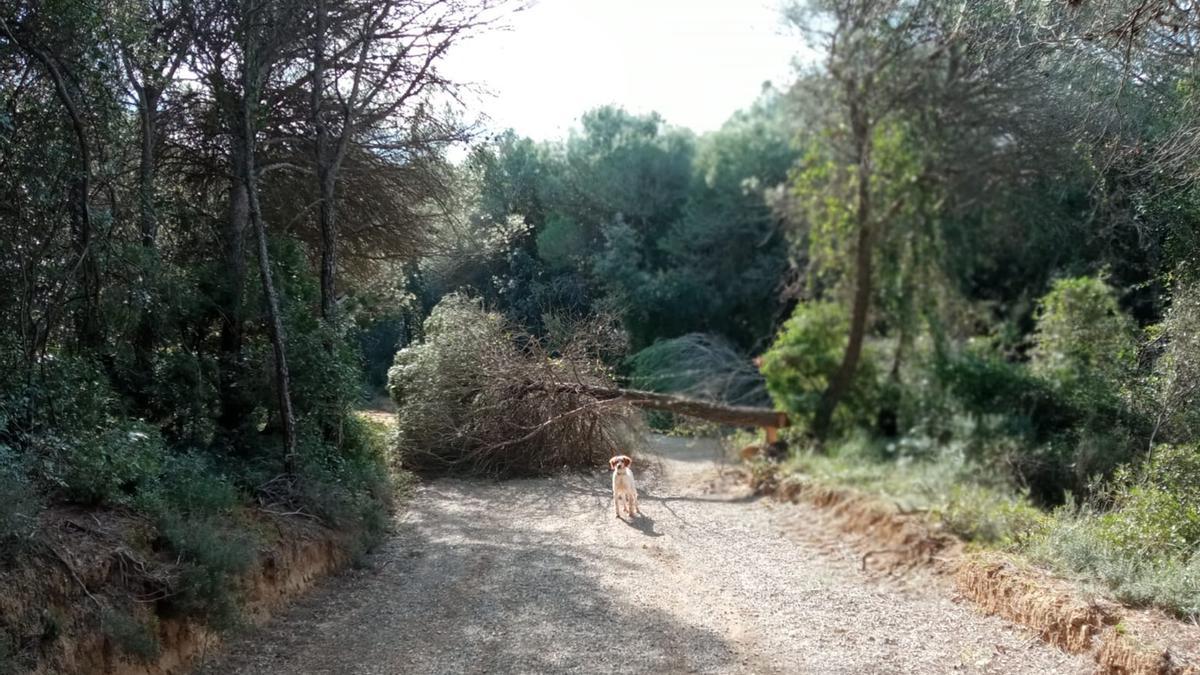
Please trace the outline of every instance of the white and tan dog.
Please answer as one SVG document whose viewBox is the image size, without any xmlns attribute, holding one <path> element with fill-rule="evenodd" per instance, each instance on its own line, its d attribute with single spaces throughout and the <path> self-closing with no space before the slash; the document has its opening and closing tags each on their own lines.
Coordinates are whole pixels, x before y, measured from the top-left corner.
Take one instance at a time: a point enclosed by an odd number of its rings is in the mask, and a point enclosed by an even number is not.
<svg viewBox="0 0 1200 675">
<path fill-rule="evenodd" d="M 630 467 L 632 462 L 631 458 L 625 455 L 619 455 L 610 459 L 610 467 L 612 471 L 612 484 L 614 508 L 616 513 L 616 517 L 620 519 L 621 511 L 620 506 L 623 499 L 625 503 L 626 511 L 630 519 L 639 514 L 637 503 L 637 492 L 633 473 Z"/>
</svg>

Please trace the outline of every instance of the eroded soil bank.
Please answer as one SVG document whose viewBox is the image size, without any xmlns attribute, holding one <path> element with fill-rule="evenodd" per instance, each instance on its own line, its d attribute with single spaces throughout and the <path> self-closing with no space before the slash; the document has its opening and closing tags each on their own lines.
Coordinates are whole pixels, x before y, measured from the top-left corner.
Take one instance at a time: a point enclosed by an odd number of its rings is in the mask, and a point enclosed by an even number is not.
<svg viewBox="0 0 1200 675">
<path fill-rule="evenodd" d="M 154 551 L 152 528 L 142 519 L 116 512 L 57 509 L 44 513 L 37 542 L 0 570 L 0 620 L 17 641 L 6 666 L 14 672 L 125 675 L 172 675 L 189 672 L 221 643 L 216 633 L 197 620 L 171 613 L 169 582 L 173 561 Z M 279 606 L 342 567 L 347 559 L 347 536 L 295 517 L 259 516 L 253 524 L 263 540 L 256 561 L 240 581 L 237 594 L 243 599 L 242 618 L 249 624 L 264 622 Z M 139 646 L 145 650 L 142 656 L 132 652 Z"/>
</svg>

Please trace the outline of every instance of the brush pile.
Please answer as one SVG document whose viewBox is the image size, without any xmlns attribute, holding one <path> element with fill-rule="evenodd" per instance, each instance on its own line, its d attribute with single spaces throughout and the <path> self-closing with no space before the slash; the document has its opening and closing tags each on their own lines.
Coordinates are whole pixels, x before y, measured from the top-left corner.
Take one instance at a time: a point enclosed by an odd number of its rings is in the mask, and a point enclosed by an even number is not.
<svg viewBox="0 0 1200 675">
<path fill-rule="evenodd" d="M 424 323 L 424 340 L 399 352 L 389 373 L 389 391 L 398 408 L 397 455 L 403 467 L 421 473 L 499 476 L 541 475 L 566 467 L 603 466 L 615 450 L 629 447 L 641 432 L 640 416 L 628 401 L 597 396 L 594 391 L 614 388 L 610 370 L 605 365 L 626 349 L 626 336 L 610 318 L 601 317 L 578 321 L 549 318 L 547 337 L 538 338 L 470 299 L 453 294 L 443 299 Z"/>
</svg>

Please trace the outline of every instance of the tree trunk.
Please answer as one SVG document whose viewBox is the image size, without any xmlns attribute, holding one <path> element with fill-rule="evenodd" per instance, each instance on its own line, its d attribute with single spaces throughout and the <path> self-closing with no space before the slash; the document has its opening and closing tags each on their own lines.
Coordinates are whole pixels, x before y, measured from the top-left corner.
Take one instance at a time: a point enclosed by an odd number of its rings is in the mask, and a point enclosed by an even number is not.
<svg viewBox="0 0 1200 675">
<path fill-rule="evenodd" d="M 248 183 L 243 176 L 246 149 L 241 139 L 239 114 L 232 114 L 234 135 L 231 162 L 231 179 L 229 191 L 229 212 L 222 229 L 222 252 L 224 273 L 219 304 L 220 308 L 219 386 L 220 412 L 218 423 L 227 436 L 236 439 L 236 432 L 245 424 L 250 408 L 247 398 L 248 394 L 240 388 L 238 381 L 243 368 L 243 292 L 246 275 L 245 248 L 245 234 L 249 217 Z"/>
<path fill-rule="evenodd" d="M 78 172 L 71 187 L 72 247 L 76 257 L 74 271 L 82 302 L 81 306 L 75 316 L 76 332 L 81 347 L 88 350 L 98 349 L 102 340 L 99 315 L 100 280 L 92 239 L 93 230 L 89 203 L 91 186 L 90 175 L 91 148 L 87 137 L 85 124 L 77 104 L 68 87 L 67 80 L 55 59 L 41 49 L 25 44 L 26 50 L 47 69 L 55 88 L 56 95 L 65 110 L 76 141 L 78 153 Z"/>
<path fill-rule="evenodd" d="M 332 324 L 336 318 L 336 289 L 335 285 L 337 257 L 337 242 L 335 192 L 335 182 L 327 172 L 318 169 L 320 184 L 320 200 L 319 211 L 321 235 L 321 264 L 320 277 L 321 299 L 321 316 L 328 323 Z"/>
<path fill-rule="evenodd" d="M 870 191 L 871 164 L 870 147 L 870 126 L 865 113 L 854 104 L 852 98 L 850 113 L 856 146 L 857 188 L 856 222 L 858 234 L 855 253 L 855 287 L 848 340 L 841 362 L 821 398 L 814 418 L 813 431 L 818 440 L 824 440 L 828 435 L 836 408 L 849 390 L 856 374 L 865 336 L 872 292 L 872 270 L 874 235 L 872 219 Z"/>
<path fill-rule="evenodd" d="M 156 195 L 154 184 L 156 177 L 156 158 L 155 147 L 157 142 L 158 106 L 160 98 L 160 92 L 149 85 L 144 85 L 140 93 L 141 153 L 139 168 L 139 197 L 141 236 L 142 247 L 152 251 L 156 246 L 158 223 L 155 207 Z"/>
<path fill-rule="evenodd" d="M 577 383 L 564 383 L 559 385 L 552 385 L 555 392 L 583 394 L 602 401 L 622 401 L 640 408 L 658 410 L 733 426 L 750 426 L 772 428 L 781 428 L 790 425 L 786 413 L 767 408 L 759 408 L 718 404 L 680 396 L 631 389 L 602 387 Z M 536 388 L 546 388 L 543 384 Z"/>
<path fill-rule="evenodd" d="M 255 164 L 255 132 L 253 124 L 261 79 L 255 71 L 257 64 L 248 47 L 245 57 L 242 96 L 242 142 L 244 146 L 242 173 L 246 186 L 251 224 L 254 228 L 257 240 L 259 274 L 266 302 L 268 327 L 273 350 L 278 410 L 284 445 L 284 470 L 293 475 L 297 469 L 296 446 L 296 423 L 290 395 L 290 377 L 286 355 L 286 341 L 278 296 L 271 273 L 267 234 L 259 202 Z"/>
<path fill-rule="evenodd" d="M 322 319 L 331 324 L 336 320 L 336 276 L 337 254 L 336 205 L 335 198 L 337 163 L 336 150 L 330 146 L 329 130 L 323 113 L 326 54 L 327 10 L 325 0 L 315 0 L 315 28 L 313 44 L 311 92 L 310 106 L 315 132 L 314 146 L 317 184 L 320 202 L 318 209 L 321 240 L 320 288 L 321 292 L 320 309 Z M 346 125 L 350 123 L 347 114 Z M 343 134 L 348 132 L 344 127 Z"/>
</svg>

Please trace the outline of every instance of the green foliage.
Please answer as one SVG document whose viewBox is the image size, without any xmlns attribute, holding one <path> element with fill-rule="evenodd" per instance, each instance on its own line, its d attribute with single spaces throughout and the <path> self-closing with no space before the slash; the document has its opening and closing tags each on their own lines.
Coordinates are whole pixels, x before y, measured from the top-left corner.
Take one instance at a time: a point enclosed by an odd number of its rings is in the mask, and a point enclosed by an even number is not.
<svg viewBox="0 0 1200 675">
<path fill-rule="evenodd" d="M 169 511 L 159 517 L 158 528 L 164 540 L 180 559 L 170 604 L 173 609 L 187 615 L 198 616 L 219 630 L 234 626 L 240 617 L 237 592 L 237 581 L 257 559 L 257 541 L 251 533 L 229 521 L 215 516 L 183 516 Z"/>
<path fill-rule="evenodd" d="M 90 434 L 69 438 L 62 438 L 55 449 L 61 464 L 61 474 L 50 476 L 57 479 L 70 499 L 89 504 L 127 505 L 132 501 L 139 488 L 152 482 L 159 473 L 164 454 L 162 440 L 156 428 L 135 422 L 131 422 Z"/>
<path fill-rule="evenodd" d="M 106 608 L 101 615 L 100 622 L 101 631 L 124 652 L 135 656 L 146 662 L 156 659 L 162 648 L 157 636 L 157 622 L 153 620 L 149 623 L 143 623 L 128 612 L 117 609 Z"/>
<path fill-rule="evenodd" d="M 806 302 L 798 305 L 762 359 L 762 370 L 768 390 L 777 407 L 788 412 L 801 423 L 810 423 L 830 379 L 839 367 L 847 340 L 848 318 L 841 305 L 829 302 Z M 845 403 L 840 408 L 835 422 L 843 428 L 871 417 L 878 388 L 876 370 L 869 353 L 865 352 Z"/>
<path fill-rule="evenodd" d="M 544 261 L 553 269 L 566 269 L 579 264 L 589 250 L 589 241 L 583 228 L 577 223 L 563 216 L 556 214 L 549 217 L 536 236 L 536 245 L 539 258 Z"/>
<path fill-rule="evenodd" d="M 689 334 L 673 339 L 659 341 L 631 356 L 626 363 L 630 370 L 630 381 L 634 388 L 662 392 L 682 394 L 698 398 L 738 405 L 766 406 L 770 403 L 762 375 L 756 371 L 750 359 L 719 336 L 704 334 Z"/>
<path fill-rule="evenodd" d="M 41 502 L 15 453 L 8 446 L 0 445 L 0 547 L 6 553 L 10 553 L 18 549 L 36 531 L 38 514 L 41 508 Z"/>
<path fill-rule="evenodd" d="M 389 531 L 391 510 L 394 506 L 401 479 L 393 475 L 387 464 L 386 453 L 390 440 L 387 428 L 357 416 L 351 416 L 344 421 L 341 451 L 335 454 L 327 452 L 319 442 L 304 443 L 302 449 L 298 504 L 307 512 L 321 518 L 323 522 L 339 529 L 355 533 L 356 554 L 374 549 Z"/>
<path fill-rule="evenodd" d="M 1057 280 L 1041 301 L 1037 319 L 1031 365 L 1033 373 L 1068 391 L 1098 387 L 1113 391 L 1130 373 L 1136 354 L 1135 327 L 1118 305 L 1115 291 L 1102 280 L 1095 277 L 1077 277 Z"/>
<path fill-rule="evenodd" d="M 541 334 L 541 315 L 556 311 L 580 316 L 600 306 L 615 306 L 636 347 L 695 331 L 719 334 L 745 350 L 769 332 L 779 278 L 785 272 L 787 252 L 764 193 L 785 178 L 794 154 L 785 96 L 770 89 L 748 110 L 737 113 L 719 130 L 698 139 L 686 131 L 669 126 L 657 115 L 636 115 L 612 106 L 586 112 L 579 127 L 564 142 L 537 144 L 508 133 L 474 154 L 467 170 L 477 184 L 478 196 L 465 218 L 474 238 L 477 226 L 492 234 L 461 251 L 462 264 L 430 261 L 435 300 L 446 292 L 463 291 L 482 298 L 515 322 Z M 515 218 L 525 229 L 511 227 Z M 459 235 L 452 245 L 464 246 Z"/>
<path fill-rule="evenodd" d="M 1134 557 L 1189 556 L 1200 552 L 1200 449 L 1194 446 L 1158 446 L 1137 473 L 1127 467 L 1115 476 L 1109 496 L 1112 502 L 1111 510 L 1099 517 L 1096 524 L 1097 535 L 1119 552 Z"/>
<path fill-rule="evenodd" d="M 1022 497 L 1005 491 L 968 484 L 956 484 L 951 486 L 945 497 L 945 504 L 939 509 L 937 514 L 948 530 L 969 541 L 1004 547 L 1018 547 L 1038 536 L 1045 530 L 1049 517 Z"/>
<path fill-rule="evenodd" d="M 219 629 L 231 627 L 238 619 L 240 613 L 236 591 L 237 581 L 257 558 L 257 538 L 238 517 L 237 510 L 244 501 L 232 481 L 221 474 L 210 459 L 197 452 L 169 457 L 157 481 L 138 495 L 136 506 L 154 519 L 163 542 L 179 559 L 170 605 L 175 611 L 200 617 Z"/>
</svg>

